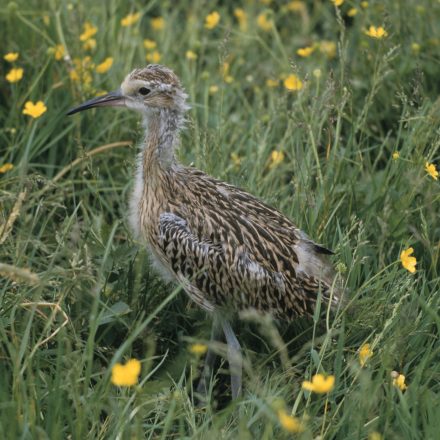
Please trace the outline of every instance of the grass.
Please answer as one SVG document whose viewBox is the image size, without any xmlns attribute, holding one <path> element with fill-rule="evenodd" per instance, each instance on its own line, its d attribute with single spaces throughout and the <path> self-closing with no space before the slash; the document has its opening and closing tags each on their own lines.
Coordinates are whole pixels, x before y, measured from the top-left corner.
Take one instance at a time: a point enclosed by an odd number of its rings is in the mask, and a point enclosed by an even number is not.
<svg viewBox="0 0 440 440">
<path fill-rule="evenodd" d="M 249 21 L 245 31 L 233 16 L 235 2 L 116 2 L 30 0 L 0 5 L 0 34 L 4 51 L 19 51 L 19 59 L 11 64 L 2 59 L 0 101 L 0 165 L 11 162 L 15 168 L 0 175 L 0 437 L 5 438 L 37 439 L 80 438 L 191 438 L 272 439 L 292 436 L 280 424 L 277 411 L 281 408 L 301 419 L 306 428 L 297 438 L 360 439 L 437 439 L 440 414 L 440 274 L 439 183 L 425 171 L 425 162 L 440 164 L 439 56 L 440 4 L 435 2 L 370 1 L 367 8 L 352 0 L 335 9 L 330 1 L 294 2 L 301 10 L 294 12 L 276 2 L 242 2 Z M 244 188 L 281 210 L 317 241 L 336 250 L 335 264 L 344 275 L 349 293 L 348 305 L 331 314 L 322 308 L 313 319 L 286 324 L 248 318 L 235 324 L 245 349 L 245 394 L 239 401 L 229 402 L 225 364 L 216 376 L 212 404 L 203 409 L 195 407 L 193 384 L 203 360 L 188 353 L 188 344 L 209 339 L 209 317 L 195 307 L 178 287 L 163 284 L 149 266 L 145 248 L 132 239 L 127 223 L 127 199 L 132 187 L 136 146 L 143 138 L 137 115 L 126 111 L 102 110 L 65 118 L 67 109 L 102 90 L 115 89 L 130 69 L 145 64 L 144 38 L 154 39 L 163 62 L 180 75 L 192 106 L 179 155 L 182 161 Z M 91 56 L 89 63 L 99 64 L 108 56 L 115 58 L 112 68 L 102 75 L 87 67 L 92 79 L 70 80 L 71 61 L 54 59 L 54 46 L 62 43 L 72 59 Z M 111 366 L 133 357 L 143 362 L 139 386 L 121 389 L 110 384 Z M 301 383 L 317 372 L 336 375 L 335 389 L 327 395 L 311 395 L 301 390 Z M 95 51 L 85 51 L 79 38 L 86 20 L 97 26 Z M 25 101 L 44 101 L 48 111 L 36 120 L 21 114 Z M 417 273 L 411 274 L 399 263 L 400 252 L 412 245 L 417 261 Z M 297 92 L 286 91 L 282 80 L 294 72 L 305 86 Z M 378 41 L 364 34 L 369 25 L 384 26 L 389 36 Z M 203 27 L 204 17 L 213 10 L 220 12 L 221 21 L 212 31 Z M 256 25 L 256 17 L 265 10 L 276 25 L 266 32 Z M 24 68 L 23 79 L 11 85 L 4 78 L 13 65 Z M 359 364 L 359 347 L 369 342 L 374 352 L 363 369 Z M 403 392 L 392 385 L 392 370 L 405 375 L 408 388 Z M 141 11 L 141 19 L 130 27 L 121 27 L 120 20 L 129 13 Z M 318 43 L 308 58 L 297 57 L 296 49 Z M 153 30 L 149 19 L 160 16 L 166 21 L 164 30 Z M 282 151 L 285 159 L 271 168 L 271 152 Z M 335 42 L 334 53 L 323 53 L 323 41 Z M 196 61 L 185 58 L 187 49 L 197 53 Z M 266 79 L 280 80 L 278 87 L 268 87 Z M 353 18 L 346 15 L 353 6 L 359 11 Z"/>
</svg>

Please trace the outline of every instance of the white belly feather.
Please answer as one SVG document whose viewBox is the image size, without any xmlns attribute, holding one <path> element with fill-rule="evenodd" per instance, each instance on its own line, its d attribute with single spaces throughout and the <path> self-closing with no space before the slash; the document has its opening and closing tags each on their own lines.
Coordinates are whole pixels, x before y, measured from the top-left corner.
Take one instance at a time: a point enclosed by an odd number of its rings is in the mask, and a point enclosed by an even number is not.
<svg viewBox="0 0 440 440">
<path fill-rule="evenodd" d="M 140 212 L 141 206 L 141 200 L 143 196 L 144 189 L 143 174 L 142 166 L 138 166 L 135 173 L 135 181 L 133 190 L 129 202 L 129 223 L 135 238 L 145 244 L 146 244 L 151 263 L 153 267 L 159 274 L 165 282 L 169 282 L 176 281 L 174 274 L 164 265 L 159 256 L 155 253 L 150 244 L 142 232 L 140 220 L 142 216 Z M 139 163 L 141 163 L 141 156 L 139 159 Z"/>
</svg>

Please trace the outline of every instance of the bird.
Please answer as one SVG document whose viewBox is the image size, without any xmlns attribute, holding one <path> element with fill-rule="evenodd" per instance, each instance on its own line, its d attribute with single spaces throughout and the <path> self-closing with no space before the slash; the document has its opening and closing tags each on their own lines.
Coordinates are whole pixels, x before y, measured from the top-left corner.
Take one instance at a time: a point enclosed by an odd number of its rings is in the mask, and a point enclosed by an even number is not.
<svg viewBox="0 0 440 440">
<path fill-rule="evenodd" d="M 225 335 L 231 382 L 231 393 L 234 400 L 242 394 L 242 358 L 241 347 L 231 324 L 234 316 L 239 312 L 251 310 L 285 321 L 291 321 L 299 317 L 313 315 L 319 294 L 324 303 L 333 308 L 341 302 L 341 289 L 337 287 L 336 273 L 329 257 L 333 252 L 315 242 L 282 213 L 244 190 L 210 176 L 199 169 L 181 164 L 176 155 L 180 142 L 179 134 L 185 124 L 185 116 L 190 107 L 187 103 L 187 95 L 177 75 L 168 67 L 157 64 L 150 64 L 145 67 L 135 69 L 126 76 L 118 90 L 89 100 L 69 111 L 68 115 L 98 107 L 124 107 L 141 113 L 145 129 L 145 136 L 138 153 L 132 194 L 129 203 L 129 221 L 134 234 L 148 249 L 153 266 L 166 281 L 173 281 L 181 285 L 189 298 L 214 317 L 210 341 L 220 341 Z M 197 391 L 206 395 L 216 356 L 211 343 L 209 346 Z"/>
</svg>

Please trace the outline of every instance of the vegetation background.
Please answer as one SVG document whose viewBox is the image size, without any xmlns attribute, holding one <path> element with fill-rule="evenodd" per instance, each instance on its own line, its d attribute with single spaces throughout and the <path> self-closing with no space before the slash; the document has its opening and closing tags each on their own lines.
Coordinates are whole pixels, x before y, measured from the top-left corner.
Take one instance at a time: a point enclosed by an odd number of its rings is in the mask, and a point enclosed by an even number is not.
<svg viewBox="0 0 440 440">
<path fill-rule="evenodd" d="M 0 437 L 5 439 L 218 438 L 263 439 L 296 437 L 307 439 L 437 439 L 440 416 L 440 275 L 439 182 L 425 164 L 439 164 L 440 127 L 440 1 L 256 1 L 80 1 L 32 0 L 0 3 L 0 35 L 3 50 L 0 67 Z M 349 302 L 335 313 L 317 312 L 315 318 L 288 324 L 248 319 L 235 324 L 245 349 L 245 393 L 241 400 L 229 402 L 226 363 L 215 376 L 212 402 L 206 409 L 195 406 L 193 384 L 203 360 L 188 351 L 189 344 L 208 340 L 210 321 L 178 288 L 164 285 L 150 268 L 144 246 L 133 241 L 127 223 L 127 199 L 132 187 L 137 144 L 143 140 L 138 116 L 127 111 L 102 109 L 66 118 L 68 108 L 103 91 L 115 89 L 130 70 L 148 61 L 169 65 L 182 79 L 192 107 L 182 139 L 180 160 L 246 189 L 282 211 L 319 242 L 335 250 L 335 264 L 346 280 Z M 112 365 L 135 357 L 143 363 L 138 386 L 118 388 L 110 382 Z M 317 372 L 336 376 L 335 389 L 326 395 L 308 394 L 300 384 Z M 280 408 L 300 419 L 305 431 L 292 435 L 280 418 Z M 412 246 L 418 262 L 413 274 L 400 264 L 400 252 Z M 43 101 L 47 110 L 37 118 L 22 113 L 27 101 Z M 359 348 L 368 342 L 373 353 L 362 368 L 359 361 Z M 406 391 L 393 384 L 392 371 L 405 375 Z M 387 35 L 368 36 L 369 26 L 383 27 Z M 3 56 L 10 52 L 20 55 L 10 63 Z"/>
</svg>

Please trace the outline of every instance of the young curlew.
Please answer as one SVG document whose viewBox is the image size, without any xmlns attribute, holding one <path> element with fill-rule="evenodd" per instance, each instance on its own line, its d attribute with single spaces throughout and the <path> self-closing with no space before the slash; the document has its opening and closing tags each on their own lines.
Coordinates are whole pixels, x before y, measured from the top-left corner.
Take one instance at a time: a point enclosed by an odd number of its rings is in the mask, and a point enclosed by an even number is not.
<svg viewBox="0 0 440 440">
<path fill-rule="evenodd" d="M 141 112 L 147 132 L 138 159 L 134 190 L 130 202 L 131 213 L 130 220 L 134 233 L 148 245 L 154 264 L 165 278 L 180 283 L 191 299 L 213 315 L 212 339 L 218 340 L 223 332 L 227 342 L 232 394 L 235 399 L 241 392 L 242 361 L 239 343 L 230 325 L 229 318 L 233 312 L 252 309 L 286 320 L 313 313 L 319 290 L 324 301 L 336 305 L 341 297 L 334 287 L 334 271 L 326 256 L 332 252 L 315 243 L 286 217 L 245 191 L 211 177 L 196 169 L 179 164 L 174 155 L 179 142 L 179 132 L 183 125 L 187 96 L 178 78 L 169 68 L 159 65 L 149 65 L 144 68 L 136 69 L 126 76 L 119 90 L 88 101 L 69 111 L 69 115 L 94 107 L 121 106 Z M 210 376 L 215 357 L 213 351 L 208 351 L 204 371 L 198 387 L 199 392 L 206 393 L 206 381 Z"/>
</svg>

